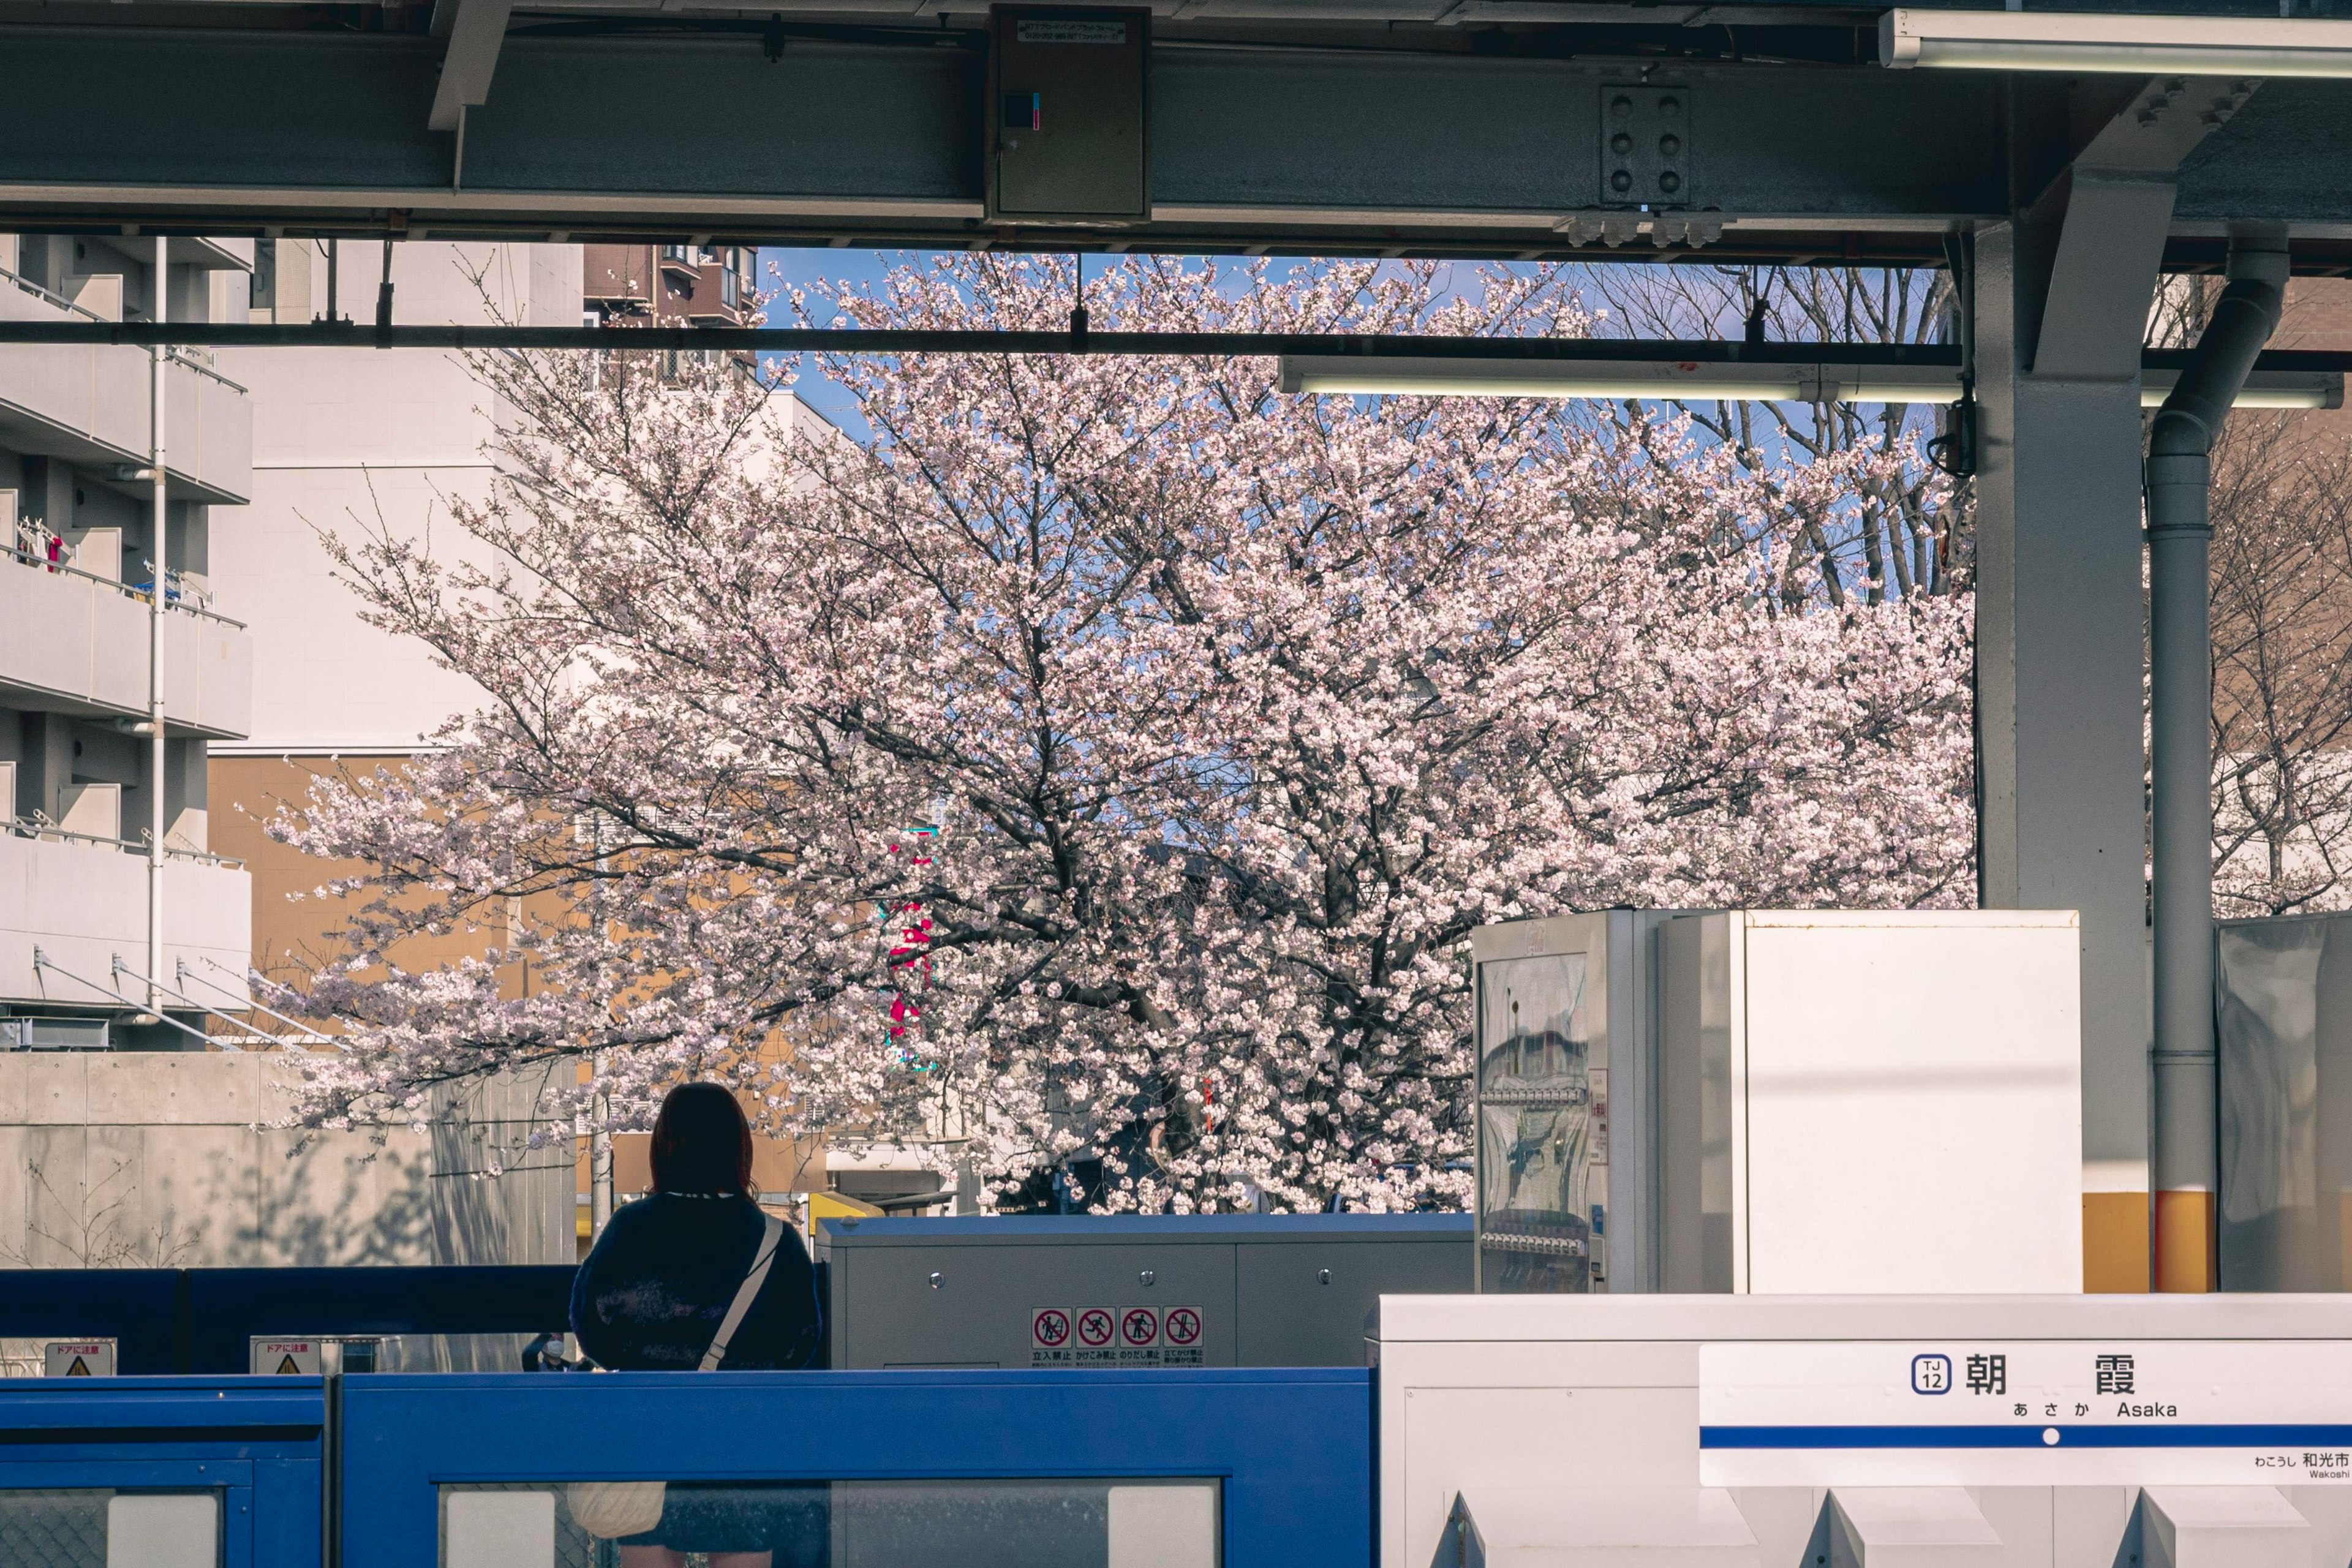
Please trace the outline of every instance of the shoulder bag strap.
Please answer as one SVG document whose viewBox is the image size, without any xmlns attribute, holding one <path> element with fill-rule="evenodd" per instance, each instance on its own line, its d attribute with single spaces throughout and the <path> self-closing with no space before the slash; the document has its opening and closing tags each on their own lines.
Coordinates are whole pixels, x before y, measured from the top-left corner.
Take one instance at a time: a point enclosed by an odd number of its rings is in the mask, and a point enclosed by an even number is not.
<svg viewBox="0 0 2352 1568">
<path fill-rule="evenodd" d="M 782 1220 L 772 1215 L 763 1215 L 763 1232 L 754 1264 L 741 1283 L 710 1345 L 703 1356 L 698 1370 L 706 1372 L 718 1369 L 725 1357 L 731 1339 L 765 1283 L 779 1251 L 784 1230 Z"/>
</svg>

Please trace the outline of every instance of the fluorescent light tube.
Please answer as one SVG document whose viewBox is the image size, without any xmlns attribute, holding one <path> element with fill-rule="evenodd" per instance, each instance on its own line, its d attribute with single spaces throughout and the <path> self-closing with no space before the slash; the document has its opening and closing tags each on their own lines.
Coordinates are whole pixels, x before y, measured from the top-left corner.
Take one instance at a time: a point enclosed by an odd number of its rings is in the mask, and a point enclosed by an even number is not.
<svg viewBox="0 0 2352 1568">
<path fill-rule="evenodd" d="M 2231 406 L 2238 408 L 2298 409 L 2335 409 L 2344 407 L 2345 376 L 2341 372 L 2257 371 L 2251 373 Z M 2143 371 L 2141 401 L 2144 407 L 2159 407 L 2179 378 L 2178 371 Z"/>
<path fill-rule="evenodd" d="M 2352 77 L 2352 21 L 2309 18 L 2228 17 L 2021 11 L 1950 11 L 1896 8 L 1882 14 L 1879 53 L 1884 66 L 2084 72 L 2337 78 Z"/>
<path fill-rule="evenodd" d="M 1950 367 L 1860 366 L 1832 363 L 1787 363 L 1673 360 L 1519 360 L 1390 356 L 1285 356 L 1281 363 L 1281 388 L 1287 393 L 1706 401 L 1953 402 L 1958 397 L 1958 371 Z"/>
<path fill-rule="evenodd" d="M 1682 361 L 1529 361 L 1396 356 L 1284 356 L 1280 365 L 1280 389 L 1289 394 L 1682 400 L 1950 404 L 1959 399 L 1958 373 L 1954 367 L 1858 365 L 1832 363 L 1776 364 Z M 2344 374 L 2336 372 L 2257 371 L 2250 375 L 2236 407 L 2334 408 L 2344 406 Z M 2158 406 L 2179 379 L 2178 371 L 2151 369 L 2143 374 L 2141 400 L 2145 406 Z"/>
</svg>

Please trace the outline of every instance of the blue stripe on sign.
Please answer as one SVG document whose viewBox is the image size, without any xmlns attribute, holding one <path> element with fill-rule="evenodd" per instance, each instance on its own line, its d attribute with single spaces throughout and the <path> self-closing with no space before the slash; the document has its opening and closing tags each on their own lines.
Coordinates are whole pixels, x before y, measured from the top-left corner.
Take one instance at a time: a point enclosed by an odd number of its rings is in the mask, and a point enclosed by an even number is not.
<svg viewBox="0 0 2352 1568">
<path fill-rule="evenodd" d="M 2012 1426 L 1701 1426 L 1700 1445 L 1703 1449 L 1821 1449 L 1887 1448 L 1950 1449 L 2076 1447 L 2121 1448 L 2175 1447 L 2323 1447 L 2352 1450 L 2352 1425 L 2149 1425 L 2078 1426 L 2037 1424 Z M 2054 1428 L 2061 1436 L 2057 1445 L 2046 1443 L 2042 1433 Z"/>
</svg>

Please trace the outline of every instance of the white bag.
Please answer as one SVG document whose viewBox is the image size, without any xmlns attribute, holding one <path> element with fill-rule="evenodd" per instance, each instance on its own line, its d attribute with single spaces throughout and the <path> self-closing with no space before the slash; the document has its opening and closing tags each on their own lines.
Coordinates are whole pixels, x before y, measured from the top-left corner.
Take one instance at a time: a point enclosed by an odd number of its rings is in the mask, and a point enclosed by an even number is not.
<svg viewBox="0 0 2352 1568">
<path fill-rule="evenodd" d="M 565 1487 L 565 1501 L 574 1521 L 593 1536 L 607 1540 L 645 1533 L 659 1526 L 666 1501 L 666 1481 L 580 1481 Z M 731 1338 L 764 1284 L 780 1247 L 783 1227 L 778 1218 L 764 1215 L 762 1243 L 752 1268 L 741 1283 L 698 1371 L 717 1371 L 725 1357 Z"/>
<path fill-rule="evenodd" d="M 565 1489 L 565 1500 L 574 1521 L 592 1535 L 607 1540 L 645 1533 L 657 1527 L 664 1512 L 667 1482 L 656 1481 L 608 1481 L 571 1483 Z"/>
</svg>

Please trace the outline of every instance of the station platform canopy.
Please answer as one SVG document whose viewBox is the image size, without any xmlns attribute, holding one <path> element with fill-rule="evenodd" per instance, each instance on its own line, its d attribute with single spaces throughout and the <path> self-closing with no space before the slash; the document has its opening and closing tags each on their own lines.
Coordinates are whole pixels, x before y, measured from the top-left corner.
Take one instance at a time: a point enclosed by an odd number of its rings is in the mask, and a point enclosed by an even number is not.
<svg viewBox="0 0 2352 1568">
<path fill-rule="evenodd" d="M 1751 0 L 1734 5 L 1576 4 L 1555 0 L 1163 0 L 1131 9 L 1042 4 L 993 11 L 967 0 L 763 0 L 738 5 L 467 0 L 320 6 L 228 0 L 58 5 L 8 0 L 0 16 L 11 80 L 11 132 L 0 148 L 0 227 L 420 238 L 662 239 L 694 243 L 1941 265 L 1947 237 L 2031 207 L 2111 125 L 2131 126 L 2177 187 L 2165 265 L 2218 268 L 2231 221 L 2289 224 L 2299 272 L 2352 268 L 2352 12 L 2328 0 L 2093 12 L 1909 9 Z"/>
</svg>

